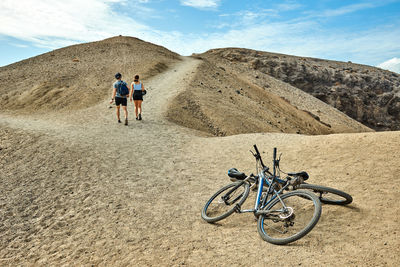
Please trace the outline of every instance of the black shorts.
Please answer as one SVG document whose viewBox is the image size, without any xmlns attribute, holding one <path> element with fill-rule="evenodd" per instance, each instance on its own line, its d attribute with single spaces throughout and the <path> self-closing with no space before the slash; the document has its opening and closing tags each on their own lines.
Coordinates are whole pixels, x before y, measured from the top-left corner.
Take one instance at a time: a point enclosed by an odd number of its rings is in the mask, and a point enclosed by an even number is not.
<svg viewBox="0 0 400 267">
<path fill-rule="evenodd" d="M 115 97 L 115 102 L 116 106 L 122 105 L 123 106 L 127 106 L 127 98 L 125 98 Z"/>
<path fill-rule="evenodd" d="M 142 91 L 140 90 L 135 90 L 133 96 L 133 100 L 141 100 L 143 101 Z"/>
</svg>

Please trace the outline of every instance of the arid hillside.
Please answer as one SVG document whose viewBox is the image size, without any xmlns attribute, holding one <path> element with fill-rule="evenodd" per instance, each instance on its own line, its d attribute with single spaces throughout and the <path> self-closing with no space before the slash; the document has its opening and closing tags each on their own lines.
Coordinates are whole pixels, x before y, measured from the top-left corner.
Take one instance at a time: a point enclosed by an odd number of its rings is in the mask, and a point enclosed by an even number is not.
<svg viewBox="0 0 400 267">
<path fill-rule="evenodd" d="M 139 74 L 145 79 L 165 70 L 168 65 L 179 60 L 178 55 L 162 47 L 142 41 L 136 38 L 119 36 L 101 41 L 70 46 L 65 48 L 59 49 L 0 68 L 0 110 L 14 110 L 14 112 L 24 112 L 28 113 L 45 111 L 81 109 L 98 103 L 111 95 L 112 84 L 115 72 L 122 72 L 124 81 L 132 82 L 135 74 Z"/>
<path fill-rule="evenodd" d="M 372 130 L 318 99 L 288 84 L 278 80 L 268 75 L 256 76 L 253 70 L 242 68 L 221 58 L 212 57 L 206 54 L 195 56 L 202 60 L 194 78 L 190 83 L 190 87 L 183 91 L 170 103 L 167 116 L 172 121 L 181 125 L 199 130 L 218 136 L 260 132 L 278 132 L 316 135 L 321 134 L 352 132 L 364 132 Z"/>
<path fill-rule="evenodd" d="M 241 71 L 232 68 L 231 64 L 224 64 L 223 60 L 204 58 L 195 72 L 195 78 L 190 81 L 190 87 L 181 91 L 179 95 L 170 102 L 166 115 L 172 121 L 186 127 L 193 128 L 212 135 L 221 136 L 245 133 L 266 132 L 276 132 L 306 134 L 325 134 L 347 132 L 362 132 L 371 130 L 326 104 L 294 87 L 266 75 L 265 79 L 273 79 L 268 89 L 251 79 L 252 70 Z M 40 113 L 57 110 L 66 111 L 85 109 L 99 103 L 110 96 L 115 72 L 122 72 L 124 80 L 131 82 L 134 75 L 139 73 L 144 82 L 153 76 L 164 71 L 172 64 L 181 60 L 178 55 L 162 47 L 130 37 L 119 36 L 101 41 L 72 46 L 60 49 L 0 68 L 0 110 L 21 113 Z M 279 90 L 286 90 L 289 94 L 279 94 Z M 10 80 L 16 81 L 10 89 Z"/>
<path fill-rule="evenodd" d="M 183 91 L 170 103 L 167 116 L 170 120 L 181 125 L 218 136 L 260 132 L 276 132 L 312 134 L 327 134 L 335 132 L 330 125 L 316 119 L 306 111 L 297 109 L 284 99 L 230 73 L 204 60 L 198 68 L 194 79 L 190 82 L 190 86 Z"/>
<path fill-rule="evenodd" d="M 291 85 L 308 93 L 343 112 L 352 118 L 375 130 L 400 130 L 400 74 L 395 73 L 374 67 L 352 63 L 302 57 L 237 48 L 212 49 L 201 56 L 215 63 L 225 63 L 242 73 L 251 74 L 248 78 L 255 81 L 259 86 L 264 87 L 269 85 L 262 79 L 267 75 Z"/>
<path fill-rule="evenodd" d="M 182 57 L 161 47 L 129 37 L 116 37 L 97 42 L 68 47 L 1 68 L 0 149 L 0 266 L 300 266 L 396 266 L 400 260 L 400 208 L 397 204 L 400 194 L 398 174 L 400 170 L 400 131 L 375 132 L 325 103 L 299 89 L 261 72 L 208 53 L 200 56 Z M 351 194 L 354 202 L 347 206 L 323 205 L 321 218 L 315 228 L 303 238 L 286 246 L 273 245 L 262 240 L 258 234 L 253 214 L 236 214 L 216 224 L 209 224 L 201 219 L 201 210 L 210 196 L 229 181 L 227 170 L 233 166 L 248 174 L 256 171 L 254 158 L 249 151 L 254 144 L 258 145 L 265 163 L 270 166 L 272 162 L 272 148 L 277 147 L 282 156 L 280 166 L 283 171 L 307 171 L 310 175 L 308 182 L 336 188 Z M 117 122 L 114 107 L 108 103 L 114 74 L 119 70 L 127 77 L 140 73 L 147 90 L 143 103 L 143 121 L 134 120 L 132 103 L 128 102 L 129 122 L 127 126 Z M 8 87 L 11 77 L 19 77 L 20 86 Z M 244 206 L 253 207 L 255 195 L 252 191 Z M 99 81 L 98 87 L 91 87 L 93 81 Z M 92 88 L 92 94 L 82 93 Z M 65 87 L 58 87 L 63 79 Z"/>
</svg>

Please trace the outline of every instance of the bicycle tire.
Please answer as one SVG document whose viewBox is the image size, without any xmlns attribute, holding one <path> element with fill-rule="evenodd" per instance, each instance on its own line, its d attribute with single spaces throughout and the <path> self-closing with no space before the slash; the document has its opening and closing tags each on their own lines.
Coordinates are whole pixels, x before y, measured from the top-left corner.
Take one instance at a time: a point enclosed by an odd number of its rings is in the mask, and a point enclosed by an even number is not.
<svg viewBox="0 0 400 267">
<path fill-rule="evenodd" d="M 295 241 L 303 237 L 313 229 L 317 223 L 321 215 L 322 210 L 320 201 L 312 192 L 301 190 L 298 190 L 280 195 L 280 197 L 287 207 L 291 209 L 290 215 L 281 212 L 278 216 L 280 219 L 273 220 L 270 215 L 261 214 L 258 219 L 257 224 L 257 229 L 262 239 L 270 243 L 278 245 L 284 245 Z M 279 212 L 283 209 L 278 207 L 282 205 L 280 199 L 276 198 L 262 210 Z M 285 230 L 292 231 L 286 236 Z M 303 220 L 305 223 L 304 228 L 301 224 Z M 287 216 L 286 218 L 282 218 L 281 216 Z"/>
<path fill-rule="evenodd" d="M 227 185 L 218 190 L 206 203 L 202 210 L 201 217 L 206 221 L 210 223 L 216 222 L 221 220 L 229 216 L 234 212 L 237 205 L 241 206 L 247 198 L 249 194 L 249 184 L 246 182 L 239 181 L 241 182 L 236 182 Z M 233 193 L 237 195 L 233 200 L 233 202 L 228 205 L 225 203 L 228 201 L 218 200 L 218 196 L 222 197 L 224 192 L 228 192 L 227 189 L 233 188 L 238 185 L 239 186 Z M 228 209 L 221 214 L 211 215 L 213 211 L 210 211 L 211 204 L 215 205 L 217 209 L 227 207 Z"/>
<path fill-rule="evenodd" d="M 310 184 L 300 184 L 298 188 L 301 189 L 307 189 L 311 190 L 318 195 L 321 202 L 325 204 L 340 205 L 346 205 L 352 203 L 353 199 L 352 196 L 340 190 L 328 187 L 318 185 Z"/>
</svg>

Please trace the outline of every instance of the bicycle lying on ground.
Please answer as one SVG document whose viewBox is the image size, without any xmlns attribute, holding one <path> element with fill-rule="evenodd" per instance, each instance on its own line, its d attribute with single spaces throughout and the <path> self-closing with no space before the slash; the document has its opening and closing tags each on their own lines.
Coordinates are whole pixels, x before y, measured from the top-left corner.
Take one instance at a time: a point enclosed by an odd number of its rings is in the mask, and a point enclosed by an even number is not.
<svg viewBox="0 0 400 267">
<path fill-rule="evenodd" d="M 242 213 L 251 212 L 257 217 L 257 228 L 260 235 L 265 241 L 275 244 L 282 245 L 295 241 L 301 238 L 311 231 L 319 220 L 321 213 L 321 203 L 318 197 L 314 194 L 305 190 L 296 190 L 286 193 L 282 192 L 290 187 L 296 187 L 304 182 L 304 177 L 299 173 L 294 173 L 282 180 L 276 175 L 277 168 L 276 151 L 276 147 L 274 150 L 274 162 L 273 173 L 269 172 L 269 168 L 264 165 L 260 154 L 256 145 L 254 145 L 255 153 L 251 152 L 256 159 L 257 175 L 250 174 L 249 176 L 232 168 L 228 173 L 229 176 L 237 181 L 221 188 L 206 202 L 201 215 L 204 220 L 210 223 L 214 223 L 227 217 L 234 212 Z M 241 210 L 241 207 L 249 195 L 250 187 L 257 190 L 254 209 Z"/>
<path fill-rule="evenodd" d="M 297 240 L 304 236 L 311 231 L 318 221 L 321 213 L 321 207 L 320 202 L 328 204 L 345 205 L 352 202 L 352 197 L 348 194 L 344 192 L 333 188 L 305 183 L 309 176 L 306 172 L 287 173 L 285 180 L 280 178 L 281 169 L 279 165 L 281 157 L 276 158 L 277 151 L 274 147 L 273 160 L 273 174 L 264 164 L 256 145 L 254 145 L 255 153 L 251 152 L 256 159 L 257 176 L 252 174 L 248 176 L 234 168 L 230 169 L 228 173 L 234 183 L 227 185 L 216 192 L 206 203 L 202 211 L 202 218 L 210 223 L 216 222 L 225 218 L 235 212 L 241 213 L 248 212 L 253 212 L 258 219 L 257 228 L 260 235 L 264 240 L 274 244 L 278 244 L 283 245 Z M 241 207 L 249 195 L 250 187 L 257 190 L 257 194 L 254 209 L 245 210 L 241 210 Z M 318 197 L 307 191 L 297 189 L 305 189 L 310 190 L 318 195 Z M 295 190 L 288 193 L 282 194 L 283 190 Z M 257 170 L 261 167 L 261 172 Z M 263 188 L 265 184 L 267 189 Z"/>
</svg>

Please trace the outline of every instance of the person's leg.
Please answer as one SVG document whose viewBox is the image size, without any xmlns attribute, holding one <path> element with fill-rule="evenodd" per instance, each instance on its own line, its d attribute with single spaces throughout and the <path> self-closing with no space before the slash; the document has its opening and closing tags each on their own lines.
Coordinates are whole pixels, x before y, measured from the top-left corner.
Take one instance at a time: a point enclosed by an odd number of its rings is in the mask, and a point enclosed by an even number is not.
<svg viewBox="0 0 400 267">
<path fill-rule="evenodd" d="M 122 103 L 122 107 L 124 112 L 125 119 L 128 119 L 128 115 L 127 104 L 127 100 L 128 99 L 124 98 Z"/>
<path fill-rule="evenodd" d="M 138 106 L 139 120 L 141 120 L 142 119 L 141 115 L 142 111 L 141 104 L 142 104 L 142 100 L 138 100 Z"/>
<path fill-rule="evenodd" d="M 139 101 L 138 100 L 134 100 L 135 110 L 136 118 L 138 118 L 138 110 L 139 102 L 138 104 Z"/>
<path fill-rule="evenodd" d="M 127 104 L 127 100 L 128 99 L 124 98 L 122 100 L 122 108 L 124 112 L 125 120 L 125 125 L 128 125 L 128 115 Z"/>
<path fill-rule="evenodd" d="M 116 107 L 116 113 L 118 121 L 119 123 L 120 121 L 120 105 L 119 105 L 117 106 Z"/>
<path fill-rule="evenodd" d="M 138 111 L 140 115 L 142 113 L 142 109 L 141 104 L 142 106 L 142 100 L 138 100 Z"/>
<path fill-rule="evenodd" d="M 115 98 L 116 112 L 117 118 L 119 123 L 121 122 L 120 119 L 120 112 L 121 98 L 117 97 Z"/>
<path fill-rule="evenodd" d="M 128 115 L 127 106 L 122 106 L 123 111 L 124 111 L 125 121 L 126 123 L 128 119 Z"/>
<path fill-rule="evenodd" d="M 127 106 L 123 106 L 122 108 L 123 108 L 125 119 L 128 119 L 128 115 Z"/>
</svg>

